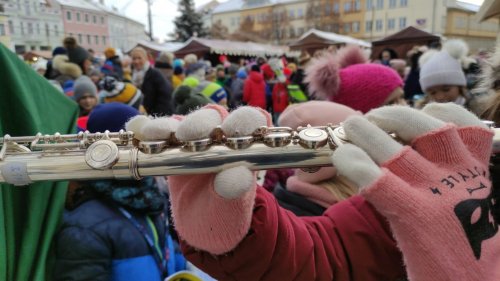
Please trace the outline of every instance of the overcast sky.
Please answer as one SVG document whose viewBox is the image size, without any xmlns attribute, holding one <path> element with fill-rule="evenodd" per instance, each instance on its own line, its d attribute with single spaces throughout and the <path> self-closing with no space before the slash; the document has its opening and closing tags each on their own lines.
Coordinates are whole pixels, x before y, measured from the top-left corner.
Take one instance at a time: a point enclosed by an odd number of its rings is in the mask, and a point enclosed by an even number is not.
<svg viewBox="0 0 500 281">
<path fill-rule="evenodd" d="M 153 4 L 152 6 L 153 22 L 153 36 L 163 40 L 167 39 L 167 34 L 171 33 L 174 29 L 173 19 L 178 15 L 177 6 L 178 0 L 152 0 Z M 128 16 L 145 24 L 146 28 L 148 28 L 147 19 L 147 7 L 146 0 L 106 0 L 106 4 L 115 6 Z M 212 1 L 210 0 L 194 0 L 197 7 Z M 485 0 L 461 0 L 464 2 L 469 2 L 479 5 Z M 218 1 L 222 3 L 226 1 Z"/>
</svg>

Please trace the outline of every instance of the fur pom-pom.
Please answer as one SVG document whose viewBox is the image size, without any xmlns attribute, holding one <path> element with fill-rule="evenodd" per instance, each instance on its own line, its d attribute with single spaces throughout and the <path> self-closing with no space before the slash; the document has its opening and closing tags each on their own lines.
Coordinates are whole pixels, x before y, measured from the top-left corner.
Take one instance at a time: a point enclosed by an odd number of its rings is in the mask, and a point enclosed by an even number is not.
<svg viewBox="0 0 500 281">
<path fill-rule="evenodd" d="M 73 37 L 66 37 L 63 42 L 64 47 L 67 49 L 69 49 L 76 48 L 77 44 L 77 42 L 75 38 Z"/>
<path fill-rule="evenodd" d="M 460 39 L 453 39 L 446 41 L 443 45 L 443 49 L 456 59 L 459 60 L 467 56 L 469 52 L 469 48 L 466 42 Z"/>
<path fill-rule="evenodd" d="M 309 91 L 319 97 L 326 99 L 336 94 L 339 88 L 340 84 L 340 79 L 339 75 L 340 67 L 338 61 L 334 55 L 326 53 L 320 57 L 313 59 L 309 66 L 307 67 L 306 72 L 306 76 L 304 81 L 309 84 Z"/>
<path fill-rule="evenodd" d="M 365 53 L 359 46 L 353 45 L 349 45 L 337 51 L 336 58 L 338 62 L 340 68 L 344 68 L 349 66 L 351 65 L 367 63 L 368 62 L 368 58 Z"/>
</svg>

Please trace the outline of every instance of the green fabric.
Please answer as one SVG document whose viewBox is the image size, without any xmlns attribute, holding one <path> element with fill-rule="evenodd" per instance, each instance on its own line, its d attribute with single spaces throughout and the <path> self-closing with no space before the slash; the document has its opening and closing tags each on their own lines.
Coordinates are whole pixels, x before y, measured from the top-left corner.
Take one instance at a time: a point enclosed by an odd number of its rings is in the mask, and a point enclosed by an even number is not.
<svg viewBox="0 0 500 281">
<path fill-rule="evenodd" d="M 33 280 L 39 281 L 50 280 L 50 269 L 53 258 L 51 247 L 52 240 L 62 216 L 67 186 L 67 182 L 39 182 L 26 187 L 16 187 L 6 184 L 0 184 L 0 280 L 18 281 Z M 13 53 L 0 43 L 0 135 L 23 136 L 34 135 L 38 132 L 50 134 L 57 132 L 62 134 L 74 133 L 76 120 L 78 113 L 77 105 L 66 97 Z"/>
</svg>

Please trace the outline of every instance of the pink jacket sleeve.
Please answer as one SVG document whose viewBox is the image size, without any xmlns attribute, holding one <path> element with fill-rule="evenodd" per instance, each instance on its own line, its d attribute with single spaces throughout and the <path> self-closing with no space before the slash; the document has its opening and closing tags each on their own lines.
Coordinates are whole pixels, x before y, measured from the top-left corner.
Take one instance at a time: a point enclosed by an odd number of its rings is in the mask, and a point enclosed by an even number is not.
<svg viewBox="0 0 500 281">
<path fill-rule="evenodd" d="M 327 281 L 350 280 L 397 280 L 405 276 L 401 255 L 397 248 L 383 217 L 375 211 L 373 207 L 362 198 L 357 196 L 337 204 L 328 209 L 322 217 L 298 217 L 290 212 L 279 207 L 272 194 L 258 187 L 250 230 L 246 237 L 233 251 L 221 256 L 214 256 L 208 253 L 194 249 L 185 243 L 181 243 L 184 253 L 191 262 L 220 281 L 227 280 L 249 281 L 262 280 L 323 280 Z"/>
</svg>

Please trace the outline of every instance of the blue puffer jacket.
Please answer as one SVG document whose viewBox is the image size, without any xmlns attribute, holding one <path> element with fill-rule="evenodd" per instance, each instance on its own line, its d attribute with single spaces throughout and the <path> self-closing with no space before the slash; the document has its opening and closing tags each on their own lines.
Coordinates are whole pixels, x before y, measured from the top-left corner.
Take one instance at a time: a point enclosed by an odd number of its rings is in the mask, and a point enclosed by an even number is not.
<svg viewBox="0 0 500 281">
<path fill-rule="evenodd" d="M 106 281 L 123 281 L 127 280 L 142 281 L 160 281 L 164 278 L 161 274 L 150 248 L 141 232 L 116 208 L 97 199 L 84 202 L 74 210 L 65 212 L 61 229 L 57 236 L 56 243 L 56 263 L 54 280 L 76 281 L 81 280 Z M 169 235 L 164 215 L 151 218 L 155 225 L 158 236 L 164 238 L 159 240 L 163 255 L 167 258 L 166 263 L 168 275 L 185 268 L 185 261 L 181 256 L 177 256 L 174 244 Z M 148 225 L 145 217 L 130 211 L 134 218 L 144 226 Z M 155 237 L 150 228 L 145 227 L 151 237 Z"/>
</svg>

